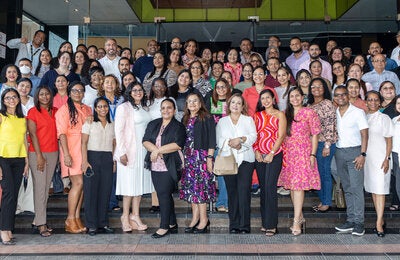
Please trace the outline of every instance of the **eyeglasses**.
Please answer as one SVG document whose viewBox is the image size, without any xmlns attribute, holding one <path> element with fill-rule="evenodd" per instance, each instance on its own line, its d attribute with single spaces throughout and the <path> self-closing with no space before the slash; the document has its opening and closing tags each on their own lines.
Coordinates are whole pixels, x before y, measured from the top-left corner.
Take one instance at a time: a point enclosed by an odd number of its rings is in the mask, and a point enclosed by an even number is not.
<svg viewBox="0 0 400 260">
<path fill-rule="evenodd" d="M 217 89 L 225 89 L 228 87 L 224 85 L 218 85 L 214 87 Z"/>
<path fill-rule="evenodd" d="M 377 59 L 379 60 L 374 60 L 371 62 L 385 62 L 385 60 Z"/>
<path fill-rule="evenodd" d="M 347 91 L 346 93 L 336 93 L 335 92 L 334 97 L 344 97 L 348 95 Z"/>
<path fill-rule="evenodd" d="M 141 89 L 132 89 L 132 92 L 135 93 L 140 93 L 144 91 Z"/>
<path fill-rule="evenodd" d="M 366 99 L 367 102 L 380 102 L 380 99 L 374 99 L 370 98 L 372 99 Z"/>
<path fill-rule="evenodd" d="M 83 89 L 71 89 L 71 93 L 76 94 L 81 94 L 85 92 L 85 90 Z"/>
<path fill-rule="evenodd" d="M 18 97 L 16 96 L 6 96 L 8 97 L 4 97 L 4 99 L 5 101 L 18 100 Z"/>
</svg>

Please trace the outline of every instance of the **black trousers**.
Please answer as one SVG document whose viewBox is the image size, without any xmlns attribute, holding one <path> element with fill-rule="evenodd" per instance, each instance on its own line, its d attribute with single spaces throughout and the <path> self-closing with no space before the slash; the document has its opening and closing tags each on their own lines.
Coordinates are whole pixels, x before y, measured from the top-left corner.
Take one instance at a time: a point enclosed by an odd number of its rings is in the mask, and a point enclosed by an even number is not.
<svg viewBox="0 0 400 260">
<path fill-rule="evenodd" d="M 239 167 L 237 175 L 225 175 L 224 178 L 227 190 L 228 197 L 229 219 L 229 229 L 237 229 L 250 231 L 250 219 L 251 197 L 251 187 L 252 175 L 254 168 L 254 163 L 243 161 Z"/>
<path fill-rule="evenodd" d="M 275 155 L 271 163 L 255 162 L 255 165 L 260 185 L 260 207 L 262 222 L 262 227 L 268 229 L 272 229 L 277 227 L 278 221 L 278 205 L 277 184 L 280 172 L 281 172 L 283 155 L 280 153 Z"/>
<path fill-rule="evenodd" d="M 153 184 L 156 191 L 159 202 L 161 219 L 160 228 L 165 229 L 169 229 L 170 225 L 177 225 L 174 203 L 173 197 L 172 195 L 175 189 L 176 185 L 175 181 L 173 180 L 172 176 L 169 172 L 165 172 L 151 171 L 151 175 Z"/>
<path fill-rule="evenodd" d="M 18 195 L 22 180 L 23 173 L 25 165 L 25 158 L 4 158 L 0 157 L 0 166 L 2 169 L 2 180 L 0 181 L 2 190 L 1 206 L 0 219 L 0 230 L 5 231 L 10 231 L 14 229 L 15 219 L 15 214 L 17 205 Z"/>
<path fill-rule="evenodd" d="M 85 213 L 85 226 L 92 229 L 101 228 L 109 225 L 108 212 L 108 208 L 109 200 L 112 188 L 113 170 L 113 160 L 111 152 L 88 151 L 88 162 L 92 167 L 94 175 L 90 177 L 83 176 L 84 205 Z"/>
</svg>

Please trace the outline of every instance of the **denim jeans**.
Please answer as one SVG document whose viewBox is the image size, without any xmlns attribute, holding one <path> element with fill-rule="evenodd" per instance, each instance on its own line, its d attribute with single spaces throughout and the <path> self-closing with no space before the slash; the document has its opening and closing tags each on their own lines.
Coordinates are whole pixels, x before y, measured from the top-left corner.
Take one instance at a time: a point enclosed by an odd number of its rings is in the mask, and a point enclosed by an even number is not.
<svg viewBox="0 0 400 260">
<path fill-rule="evenodd" d="M 321 183 L 321 189 L 317 192 L 322 205 L 326 205 L 331 206 L 332 204 L 332 187 L 333 185 L 331 171 L 331 165 L 332 159 L 336 150 L 336 144 L 332 144 L 330 147 L 330 152 L 329 156 L 325 157 L 322 156 L 322 152 L 324 148 L 324 142 L 318 142 L 318 147 L 316 155 L 317 157 L 318 170 L 320 175 Z"/>
</svg>

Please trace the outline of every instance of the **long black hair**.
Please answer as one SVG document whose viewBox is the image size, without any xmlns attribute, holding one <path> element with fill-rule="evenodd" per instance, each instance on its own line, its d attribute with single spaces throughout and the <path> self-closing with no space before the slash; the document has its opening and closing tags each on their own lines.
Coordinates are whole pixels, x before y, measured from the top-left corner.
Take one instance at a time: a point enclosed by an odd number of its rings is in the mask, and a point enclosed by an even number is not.
<svg viewBox="0 0 400 260">
<path fill-rule="evenodd" d="M 71 91 L 73 87 L 77 85 L 81 85 L 84 91 L 85 89 L 85 88 L 82 82 L 78 81 L 72 81 L 74 82 L 70 83 L 67 89 L 68 98 L 67 101 L 68 108 L 69 112 L 70 122 L 72 126 L 75 126 L 77 124 L 78 120 L 78 113 L 76 109 L 75 105 L 72 99 L 71 98 Z"/>
<path fill-rule="evenodd" d="M 8 117 L 7 113 L 7 109 L 6 105 L 4 101 L 5 97 L 6 94 L 10 92 L 14 92 L 16 95 L 19 101 L 16 107 L 15 115 L 19 118 L 24 118 L 24 116 L 20 99 L 20 96 L 18 92 L 15 88 L 9 88 L 4 90 L 1 96 L 1 104 L 0 113 L 4 116 Z"/>
<path fill-rule="evenodd" d="M 298 91 L 302 97 L 304 94 L 301 88 L 299 87 L 295 87 L 290 89 L 288 93 L 287 106 L 285 113 L 287 120 L 287 136 L 291 136 L 291 128 L 293 121 L 297 122 L 294 118 L 294 108 L 292 104 L 290 102 L 290 94 L 294 91 Z"/>
<path fill-rule="evenodd" d="M 98 116 L 98 114 L 96 110 L 97 105 L 100 101 L 104 101 L 107 105 L 110 110 L 110 107 L 107 99 L 103 97 L 97 97 L 94 102 L 93 119 L 94 122 L 99 122 L 100 120 Z M 106 115 L 106 119 L 108 123 L 111 123 L 110 115 L 110 111 L 109 109 Z"/>
<path fill-rule="evenodd" d="M 157 77 L 159 78 L 155 78 L 152 82 L 149 97 L 149 106 L 150 106 L 154 103 L 155 95 L 153 89 L 154 86 L 157 81 L 159 81 L 163 83 L 165 89 L 164 96 L 168 98 L 169 96 L 167 85 L 167 83 L 165 79 L 161 77 Z"/>
<path fill-rule="evenodd" d="M 269 93 L 274 100 L 273 107 L 274 108 L 278 110 L 279 110 L 278 106 L 276 102 L 276 97 L 273 91 L 269 89 L 265 89 L 260 92 L 258 101 L 257 103 L 256 112 L 260 112 L 265 110 L 265 108 L 262 104 L 261 100 L 261 96 L 266 93 Z"/>
<path fill-rule="evenodd" d="M 19 66 L 17 66 L 13 64 L 9 64 L 5 65 L 1 71 L 0 80 L 1 83 L 5 83 L 7 82 L 6 73 L 8 68 L 10 67 L 14 67 L 16 69 L 17 73 L 17 77 L 16 81 L 18 81 L 21 77 L 21 73 L 18 67 Z"/>
<path fill-rule="evenodd" d="M 324 90 L 323 97 L 325 99 L 332 100 L 331 94 L 327 84 L 325 80 L 322 78 L 319 77 L 317 78 L 312 79 L 309 85 L 308 90 L 308 99 L 307 103 L 309 104 L 313 104 L 315 100 L 314 101 L 314 97 L 311 93 L 311 89 L 314 82 L 317 81 L 321 82 L 322 85 Z"/>
<path fill-rule="evenodd" d="M 44 89 L 48 91 L 49 91 L 50 95 L 50 100 L 48 110 L 49 112 L 53 107 L 53 93 L 51 89 L 48 86 L 44 85 L 40 85 L 36 90 L 36 92 L 34 94 L 34 102 L 35 108 L 39 111 L 41 111 L 41 108 L 39 100 L 39 96 L 40 90 Z"/>
<path fill-rule="evenodd" d="M 140 102 L 140 104 L 143 108 L 147 107 L 147 97 L 146 92 L 143 87 L 143 85 L 138 82 L 133 82 L 129 84 L 125 92 L 125 98 L 126 102 L 129 102 L 133 107 L 134 108 L 138 110 L 139 108 L 139 107 L 135 102 L 131 94 L 132 91 L 135 86 L 140 86 L 143 92 L 143 96 Z"/>
<path fill-rule="evenodd" d="M 174 85 L 169 88 L 169 96 L 174 98 L 175 99 L 177 98 L 179 89 L 179 85 L 178 80 L 180 76 L 184 73 L 188 73 L 188 74 L 190 78 L 190 82 L 188 86 L 189 90 L 192 86 L 192 76 L 189 70 L 187 69 L 183 69 L 182 72 L 181 70 L 177 76 L 177 81 Z"/>
<path fill-rule="evenodd" d="M 163 77 L 165 72 L 167 71 L 168 67 L 168 63 L 166 58 L 163 52 L 159 51 L 158 51 L 154 54 L 153 59 L 154 59 L 156 55 L 156 54 L 160 54 L 163 58 L 164 60 L 163 67 L 159 75 L 161 77 Z M 153 65 L 153 70 L 151 72 L 150 71 L 149 78 L 153 77 L 156 72 L 157 68 Z"/>
</svg>

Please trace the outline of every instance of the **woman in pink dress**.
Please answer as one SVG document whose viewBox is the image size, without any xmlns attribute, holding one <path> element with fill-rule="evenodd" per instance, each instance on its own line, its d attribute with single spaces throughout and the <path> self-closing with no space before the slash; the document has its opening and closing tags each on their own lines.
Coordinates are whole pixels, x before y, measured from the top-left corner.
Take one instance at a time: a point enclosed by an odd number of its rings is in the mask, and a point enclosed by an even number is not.
<svg viewBox="0 0 400 260">
<path fill-rule="evenodd" d="M 319 118 L 315 111 L 309 108 L 303 107 L 303 92 L 298 86 L 289 90 L 286 114 L 287 122 L 287 136 L 285 142 L 285 155 L 284 160 L 286 164 L 282 170 L 278 182 L 278 186 L 282 186 L 286 189 L 291 190 L 291 197 L 294 208 L 294 216 L 292 229 L 292 234 L 296 236 L 301 234 L 303 225 L 306 221 L 303 217 L 302 209 L 304 200 L 304 191 L 313 189 L 320 190 L 320 178 L 317 166 L 316 154 L 318 143 L 318 135 L 320 132 L 320 123 Z"/>
<path fill-rule="evenodd" d="M 224 64 L 224 70 L 227 71 L 231 72 L 232 76 L 232 86 L 234 86 L 240 82 L 240 79 L 242 71 L 242 65 L 240 62 L 240 57 L 236 49 L 232 48 L 227 53 L 226 57 L 226 61 Z"/>
</svg>

